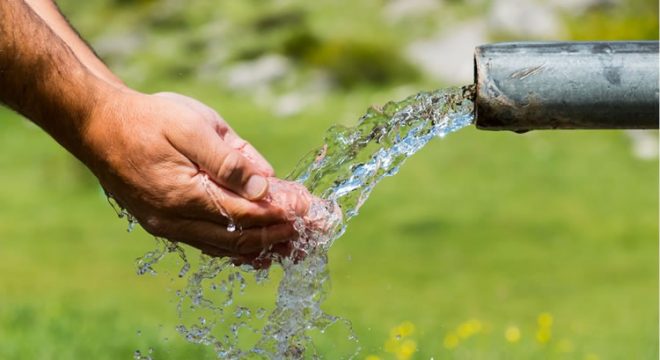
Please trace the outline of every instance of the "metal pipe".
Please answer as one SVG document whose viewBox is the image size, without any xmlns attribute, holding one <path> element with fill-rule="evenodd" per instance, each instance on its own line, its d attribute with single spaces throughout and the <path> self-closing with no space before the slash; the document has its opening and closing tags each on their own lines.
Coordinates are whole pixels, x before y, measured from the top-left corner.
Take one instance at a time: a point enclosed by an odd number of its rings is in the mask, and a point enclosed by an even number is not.
<svg viewBox="0 0 660 360">
<path fill-rule="evenodd" d="M 476 127 L 487 130 L 509 130 L 520 132 L 536 129 L 658 129 L 659 75 L 658 41 L 636 42 L 598 42 L 504 43 L 484 45 L 476 48 L 474 60 L 475 64 L 476 102 L 475 113 Z"/>
</svg>

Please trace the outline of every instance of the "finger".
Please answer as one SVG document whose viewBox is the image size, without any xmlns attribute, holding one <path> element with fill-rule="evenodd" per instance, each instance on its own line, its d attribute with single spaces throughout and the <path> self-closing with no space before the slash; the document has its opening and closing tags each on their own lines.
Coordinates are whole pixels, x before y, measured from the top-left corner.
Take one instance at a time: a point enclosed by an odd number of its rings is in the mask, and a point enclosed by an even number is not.
<svg viewBox="0 0 660 360">
<path fill-rule="evenodd" d="M 275 171 L 271 164 L 266 160 L 264 156 L 259 153 L 254 146 L 246 142 L 246 144 L 241 151 L 244 155 L 255 162 L 267 177 L 271 177 L 275 176 Z"/>
<path fill-rule="evenodd" d="M 193 178 L 194 184 L 187 194 L 189 201 L 178 209 L 178 216 L 190 219 L 203 219 L 226 227 L 230 221 L 240 227 L 247 228 L 265 226 L 288 221 L 289 216 L 286 210 L 275 204 L 265 201 L 250 201 L 209 181 L 204 181 L 205 174 L 199 174 Z"/>
<path fill-rule="evenodd" d="M 244 156 L 250 160 L 261 170 L 263 175 L 269 177 L 275 176 L 274 170 L 270 163 L 249 143 L 236 134 L 234 130 L 229 128 L 224 138 L 229 144 L 233 148 L 241 152 Z"/>
<path fill-rule="evenodd" d="M 300 184 L 275 178 L 269 178 L 269 190 L 270 200 L 273 204 L 286 210 L 293 216 L 301 217 L 308 213 L 311 204 L 314 200 L 312 196 L 304 186 Z"/>
<path fill-rule="evenodd" d="M 226 144 L 218 134 L 212 131 L 206 131 L 205 127 L 194 127 L 190 124 L 185 124 L 180 131 L 176 131 L 168 137 L 175 148 L 197 165 L 201 170 L 208 174 L 213 181 L 249 200 L 256 200 L 262 198 L 267 193 L 268 183 L 257 167 L 253 164 L 239 151 L 232 148 Z"/>
<path fill-rule="evenodd" d="M 232 252 L 239 254 L 245 255 L 261 251 L 268 248 L 273 245 L 291 241 L 296 238 L 298 234 L 291 223 L 282 223 L 280 224 L 270 225 L 266 227 L 245 229 L 239 232 L 238 237 L 234 239 L 232 246 Z"/>
<path fill-rule="evenodd" d="M 228 253 L 232 255 L 245 255 L 261 251 L 269 247 L 274 244 L 283 243 L 296 238 L 297 234 L 291 223 L 284 223 L 272 225 L 264 227 L 252 228 L 232 231 L 228 231 L 225 227 L 209 222 L 197 220 L 182 220 L 172 227 L 172 233 L 168 237 L 170 240 L 187 243 L 193 246 L 203 244 L 208 248 L 212 248 L 222 254 Z"/>
</svg>

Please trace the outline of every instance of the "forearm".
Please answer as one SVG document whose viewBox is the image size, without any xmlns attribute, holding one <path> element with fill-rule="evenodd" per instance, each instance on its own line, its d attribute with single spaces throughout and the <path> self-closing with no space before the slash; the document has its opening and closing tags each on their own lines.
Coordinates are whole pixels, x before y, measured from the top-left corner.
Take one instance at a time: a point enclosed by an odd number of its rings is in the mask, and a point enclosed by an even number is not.
<svg viewBox="0 0 660 360">
<path fill-rule="evenodd" d="M 51 29 L 57 35 L 69 46 L 79 60 L 83 64 L 98 77 L 112 84 L 122 84 L 121 80 L 110 71 L 107 67 L 96 55 L 93 51 L 69 24 L 65 18 L 61 13 L 53 0 L 24 0 L 32 9 Z"/>
<path fill-rule="evenodd" d="M 0 5 L 0 101 L 6 104 L 40 126 L 64 146 L 76 155 L 80 154 L 82 139 L 87 121 L 104 92 L 108 92 L 106 83 L 98 78 L 81 63 L 71 50 L 23 0 L 1 0 Z"/>
</svg>

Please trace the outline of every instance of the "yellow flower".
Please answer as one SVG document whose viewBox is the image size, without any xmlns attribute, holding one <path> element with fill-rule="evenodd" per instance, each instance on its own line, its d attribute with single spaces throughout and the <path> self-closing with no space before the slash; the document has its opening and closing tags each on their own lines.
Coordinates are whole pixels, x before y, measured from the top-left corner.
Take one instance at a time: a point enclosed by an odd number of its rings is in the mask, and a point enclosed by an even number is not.
<svg viewBox="0 0 660 360">
<path fill-rule="evenodd" d="M 537 321 L 540 328 L 548 328 L 552 326 L 553 324 L 553 318 L 551 314 L 546 312 L 539 314 Z"/>
<path fill-rule="evenodd" d="M 468 322 L 476 334 L 482 331 L 483 327 L 483 325 L 479 320 L 475 319 L 472 319 L 468 321 Z"/>
<path fill-rule="evenodd" d="M 505 331 L 505 338 L 507 342 L 512 343 L 516 343 L 520 340 L 521 336 L 521 333 L 520 329 L 516 326 L 509 326 Z"/>
<path fill-rule="evenodd" d="M 551 329 L 543 327 L 537 331 L 536 335 L 536 339 L 540 344 L 544 344 L 548 343 L 551 339 L 552 335 Z"/>
<path fill-rule="evenodd" d="M 397 360 L 406 360 L 410 359 L 415 352 L 417 348 L 417 345 L 415 341 L 408 339 L 407 339 L 402 342 L 401 346 L 397 349 L 396 354 L 396 356 Z"/>
<path fill-rule="evenodd" d="M 482 326 L 481 322 L 475 319 L 472 319 L 460 325 L 457 330 L 458 336 L 464 339 L 472 336 L 478 333 L 482 330 Z"/>
<path fill-rule="evenodd" d="M 381 358 L 379 356 L 375 355 L 370 355 L 368 356 L 367 356 L 365 360 L 381 360 Z"/>
<path fill-rule="evenodd" d="M 415 327 L 413 323 L 406 321 L 391 329 L 389 338 L 384 345 L 384 351 L 395 354 L 395 355 L 398 360 L 408 360 L 416 350 L 417 343 L 410 339 L 406 339 L 404 338 L 411 335 L 415 332 Z"/>
<path fill-rule="evenodd" d="M 446 349 L 453 349 L 457 347 L 460 341 L 459 337 L 456 335 L 452 333 L 450 333 L 445 336 L 443 344 Z"/>
<path fill-rule="evenodd" d="M 405 321 L 395 328 L 396 331 L 398 335 L 402 337 L 406 337 L 411 335 L 415 332 L 415 327 L 413 323 L 409 321 Z"/>
</svg>

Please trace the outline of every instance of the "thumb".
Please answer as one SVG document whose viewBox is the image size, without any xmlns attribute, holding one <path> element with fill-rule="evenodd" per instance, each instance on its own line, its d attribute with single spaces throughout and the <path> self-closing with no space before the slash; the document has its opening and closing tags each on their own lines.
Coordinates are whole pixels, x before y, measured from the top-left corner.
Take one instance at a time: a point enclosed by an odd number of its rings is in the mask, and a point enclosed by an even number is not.
<svg viewBox="0 0 660 360">
<path fill-rule="evenodd" d="M 239 151 L 249 160 L 258 167 L 264 176 L 273 177 L 275 174 L 273 169 L 269 162 L 248 142 L 240 137 L 236 133 L 232 128 L 228 126 L 227 131 L 223 138 L 231 147 Z"/>
<path fill-rule="evenodd" d="M 268 192 L 268 183 L 259 168 L 239 151 L 231 147 L 214 131 L 204 131 L 207 129 L 201 129 L 192 133 L 188 133 L 179 144 L 173 142 L 179 151 L 198 166 L 202 171 L 206 172 L 213 181 L 224 187 L 249 200 L 259 200 Z"/>
</svg>

